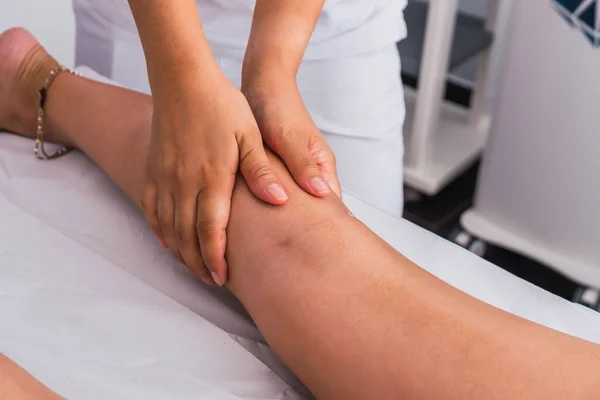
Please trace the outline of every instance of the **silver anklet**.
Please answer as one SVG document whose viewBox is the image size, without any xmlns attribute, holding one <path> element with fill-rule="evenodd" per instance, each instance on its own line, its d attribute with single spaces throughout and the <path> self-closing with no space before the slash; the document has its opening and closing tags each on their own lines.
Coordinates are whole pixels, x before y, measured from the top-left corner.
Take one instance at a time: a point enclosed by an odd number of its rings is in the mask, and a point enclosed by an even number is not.
<svg viewBox="0 0 600 400">
<path fill-rule="evenodd" d="M 38 91 L 39 99 L 39 104 L 37 116 L 37 131 L 34 150 L 35 156 L 40 160 L 47 160 L 56 159 L 69 153 L 74 149 L 66 146 L 51 154 L 46 153 L 44 146 L 44 134 L 43 129 L 45 113 L 44 108 L 47 98 L 49 88 L 58 74 L 63 71 L 66 71 L 76 76 L 81 76 L 80 73 L 72 69 L 63 66 L 59 66 L 52 69 L 46 79 L 45 79 L 43 87 Z"/>
</svg>

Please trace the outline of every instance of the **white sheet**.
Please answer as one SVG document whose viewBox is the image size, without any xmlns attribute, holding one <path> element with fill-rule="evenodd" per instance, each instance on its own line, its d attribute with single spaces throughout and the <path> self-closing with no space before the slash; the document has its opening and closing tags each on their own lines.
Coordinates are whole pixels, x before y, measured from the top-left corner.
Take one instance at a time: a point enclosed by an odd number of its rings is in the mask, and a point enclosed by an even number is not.
<svg viewBox="0 0 600 400">
<path fill-rule="evenodd" d="M 276 358 L 237 301 L 226 290 L 208 288 L 192 279 L 158 244 L 139 213 L 107 178 L 79 152 L 52 162 L 41 162 L 33 159 L 32 141 L 0 133 L 0 317 L 0 350 L 23 365 L 41 380 L 67 398 L 228 399 L 301 399 L 303 388 Z M 554 296 L 405 221 L 392 218 L 349 195 L 344 198 L 354 213 L 401 252 L 436 275 L 470 294 L 506 310 L 562 331 L 600 343 L 600 315 Z"/>
</svg>

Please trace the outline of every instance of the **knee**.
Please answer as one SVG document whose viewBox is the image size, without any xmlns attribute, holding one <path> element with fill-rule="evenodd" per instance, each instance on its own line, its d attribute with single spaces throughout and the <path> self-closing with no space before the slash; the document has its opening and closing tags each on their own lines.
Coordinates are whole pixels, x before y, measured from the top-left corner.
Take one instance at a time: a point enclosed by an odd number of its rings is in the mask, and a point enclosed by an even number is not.
<svg viewBox="0 0 600 400">
<path fill-rule="evenodd" d="M 227 231 L 227 246 L 226 257 L 228 262 L 230 283 L 235 285 L 236 279 L 248 279 L 248 274 L 253 274 L 253 280 L 262 276 L 291 272 L 289 270 L 305 264 L 302 260 L 309 254 L 314 243 L 313 232 L 325 230 L 335 232 L 333 228 L 342 218 L 350 218 L 342 201 L 333 194 L 325 198 L 317 198 L 305 192 L 297 185 L 284 165 L 278 158 L 270 154 L 272 165 L 288 194 L 289 199 L 284 205 L 274 206 L 261 201 L 252 194 L 242 178 L 238 176 L 233 193 L 230 215 Z"/>
</svg>

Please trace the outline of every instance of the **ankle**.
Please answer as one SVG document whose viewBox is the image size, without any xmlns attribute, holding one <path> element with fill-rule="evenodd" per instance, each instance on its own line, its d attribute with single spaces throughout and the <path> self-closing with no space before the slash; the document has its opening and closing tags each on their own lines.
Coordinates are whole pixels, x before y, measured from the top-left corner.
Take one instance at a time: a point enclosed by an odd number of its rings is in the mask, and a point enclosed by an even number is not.
<svg viewBox="0 0 600 400">
<path fill-rule="evenodd" d="M 36 45 L 29 50 L 26 56 L 21 64 L 17 73 L 17 78 L 23 91 L 28 98 L 37 98 L 38 93 L 52 69 L 58 67 L 58 62 L 49 55 L 41 45 Z"/>
<path fill-rule="evenodd" d="M 39 93 L 48 78 L 51 71 L 61 66 L 56 60 L 47 53 L 43 47 L 38 45 L 31 49 L 28 53 L 20 67 L 18 73 L 17 78 L 26 97 L 32 99 L 31 104 L 35 111 L 36 117 L 40 99 Z M 49 109 L 49 104 L 47 100 L 44 108 L 46 116 L 43 127 L 45 140 L 49 142 L 53 142 L 73 147 L 73 142 L 56 127 Z M 57 83 L 62 77 L 56 76 L 53 82 L 48 89 L 49 97 L 54 99 Z M 32 112 L 28 110 L 25 117 L 30 118 Z"/>
</svg>

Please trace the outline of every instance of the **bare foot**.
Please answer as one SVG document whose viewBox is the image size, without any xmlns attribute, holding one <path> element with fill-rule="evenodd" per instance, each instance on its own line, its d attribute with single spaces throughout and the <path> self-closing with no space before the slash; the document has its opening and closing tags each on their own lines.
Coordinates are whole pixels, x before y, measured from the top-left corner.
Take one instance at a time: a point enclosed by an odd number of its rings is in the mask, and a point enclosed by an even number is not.
<svg viewBox="0 0 600 400">
<path fill-rule="evenodd" d="M 51 69 L 59 64 L 47 53 L 35 38 L 27 30 L 20 28 L 13 28 L 0 34 L 0 131 L 4 130 L 30 137 L 34 137 L 36 129 L 37 108 L 39 103 L 37 92 L 42 86 L 45 79 Z"/>
</svg>

